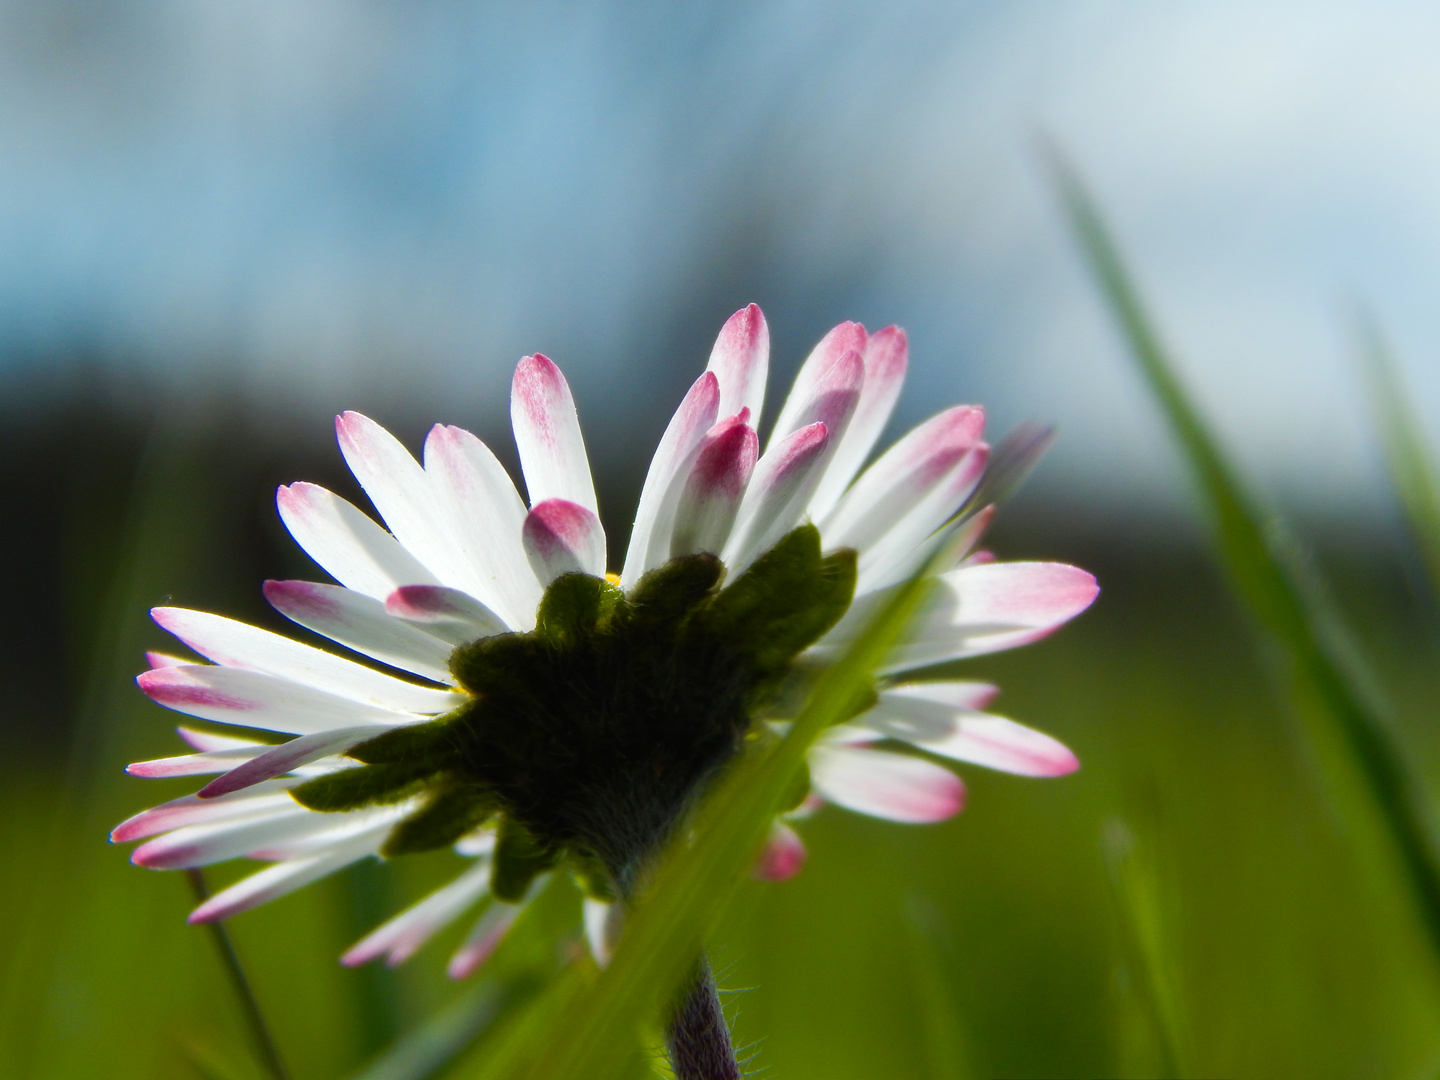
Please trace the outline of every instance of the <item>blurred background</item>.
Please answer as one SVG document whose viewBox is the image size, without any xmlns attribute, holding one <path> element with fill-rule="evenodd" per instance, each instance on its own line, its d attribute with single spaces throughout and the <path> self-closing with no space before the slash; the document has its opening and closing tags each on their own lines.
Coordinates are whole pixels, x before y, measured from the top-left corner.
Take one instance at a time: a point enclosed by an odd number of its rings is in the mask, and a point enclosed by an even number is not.
<svg viewBox="0 0 1440 1080">
<path fill-rule="evenodd" d="M 1298 523 L 1396 708 L 1398 737 L 1422 772 L 1440 777 L 1435 620 L 1383 470 L 1355 361 L 1354 306 L 1375 310 L 1395 342 L 1412 404 L 1434 435 L 1440 408 L 1440 10 L 1416 4 L 1048 2 L 458 3 L 10 0 L 0 5 L 0 484 L 5 510 L 0 719 L 0 1075 L 23 1077 L 196 1077 L 195 1057 L 227 1056 L 244 1038 L 208 938 L 182 923 L 190 899 L 181 876 L 136 870 L 103 837 L 121 817 L 186 790 L 124 777 L 124 762 L 174 753 L 173 718 L 134 689 L 144 648 L 165 645 L 144 611 L 167 600 L 282 627 L 258 594 L 263 577 L 315 577 L 273 512 L 274 485 L 309 478 L 363 502 L 334 448 L 331 416 L 359 408 L 416 447 L 436 420 L 473 429 L 512 464 L 507 385 L 516 359 L 538 349 L 561 364 L 575 391 L 610 535 L 624 537 L 652 446 L 730 312 L 758 301 L 773 332 L 772 406 L 814 340 L 842 318 L 907 328 L 913 360 L 891 434 L 956 400 L 986 404 L 996 435 L 1024 419 L 1057 423 L 1060 441 L 993 534 L 1000 556 L 1065 559 L 1097 572 L 1104 591 L 1094 609 L 1046 644 L 971 665 L 1006 688 L 997 708 L 1065 739 L 1086 768 L 1045 783 L 967 770 L 971 809 L 942 827 L 900 830 L 829 809 L 806 826 L 811 863 L 795 882 L 750 890 L 715 956 L 742 1041 L 765 1077 L 1146 1077 L 1160 1074 L 1101 849 L 1123 820 L 1162 894 L 1179 987 L 1204 1077 L 1430 1077 L 1440 1074 L 1440 978 L 1392 872 L 1328 801 L 1256 636 L 1213 562 L 1188 477 L 1081 264 L 1040 161 L 1042 136 L 1066 147 L 1105 204 L 1199 400 L 1251 480 Z M 442 856 L 359 870 L 235 920 L 232 931 L 297 1079 L 343 1077 L 452 995 L 436 946 L 400 973 L 340 969 L 340 949 L 447 871 Z"/>
</svg>

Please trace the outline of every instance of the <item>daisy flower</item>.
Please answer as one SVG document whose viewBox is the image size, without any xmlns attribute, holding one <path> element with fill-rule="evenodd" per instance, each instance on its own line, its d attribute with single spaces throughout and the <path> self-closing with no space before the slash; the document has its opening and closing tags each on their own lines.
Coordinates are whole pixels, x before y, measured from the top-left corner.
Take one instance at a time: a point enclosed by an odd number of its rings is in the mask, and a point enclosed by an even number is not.
<svg viewBox="0 0 1440 1080">
<path fill-rule="evenodd" d="M 192 753 L 129 766 L 138 777 L 213 776 L 198 792 L 139 813 L 113 830 L 114 841 L 143 840 L 132 861 L 156 869 L 192 868 L 244 856 L 270 864 L 200 904 L 190 921 L 218 920 L 276 898 L 360 859 L 450 847 L 472 861 L 454 880 L 377 929 L 345 953 L 344 962 L 403 961 L 447 924 L 482 909 L 449 966 L 456 977 L 472 972 L 494 948 L 545 874 L 564 869 L 585 888 L 587 936 L 601 959 L 615 937 L 621 905 L 676 822 L 746 740 L 774 737 L 817 670 L 836 659 L 886 597 L 946 545 L 960 554 L 930 582 L 922 612 L 878 672 L 870 707 L 828 733 L 809 755 L 810 788 L 775 827 L 755 873 L 776 880 L 798 871 L 805 851 L 790 821 L 825 803 L 897 822 L 937 822 L 961 810 L 964 786 L 942 759 L 1032 776 L 1061 776 L 1078 763 L 1055 739 L 985 710 L 997 689 L 981 682 L 912 678 L 912 672 L 1038 640 L 1087 607 L 1097 592 L 1092 576 L 1065 564 L 997 562 L 974 548 L 992 512 L 977 495 L 988 458 L 980 407 L 953 406 L 921 424 L 864 468 L 898 398 L 908 359 L 904 331 L 839 324 L 807 358 L 763 448 L 758 434 L 769 359 L 768 326 L 754 304 L 726 322 L 704 372 L 682 400 L 651 461 L 623 562 L 610 556 L 571 391 L 558 368 L 542 354 L 521 359 L 512 382 L 511 417 L 529 504 L 489 449 L 464 429 L 438 425 L 428 433 L 421 463 L 377 423 L 353 411 L 336 419 L 340 449 L 383 524 L 325 488 L 301 482 L 278 489 L 278 510 L 290 533 L 335 582 L 266 581 L 263 593 L 280 614 L 359 657 L 314 646 L 212 613 L 157 607 L 153 618 L 203 660 L 152 653 L 138 684 L 157 704 L 237 731 L 179 728 Z"/>
</svg>

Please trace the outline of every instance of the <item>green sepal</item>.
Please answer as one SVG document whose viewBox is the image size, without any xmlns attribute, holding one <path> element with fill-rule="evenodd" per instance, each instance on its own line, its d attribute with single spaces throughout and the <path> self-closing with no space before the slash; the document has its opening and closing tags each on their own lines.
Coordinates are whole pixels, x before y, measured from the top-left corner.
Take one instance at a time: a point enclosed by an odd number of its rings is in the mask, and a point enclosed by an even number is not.
<svg viewBox="0 0 1440 1080">
<path fill-rule="evenodd" d="M 326 812 L 348 811 L 371 805 L 398 802 L 418 792 L 435 770 L 426 762 L 397 762 L 352 768 L 321 776 L 291 789 L 290 794 L 297 802 L 311 810 Z"/>
<path fill-rule="evenodd" d="M 369 764 L 428 764 L 432 772 L 442 769 L 454 752 L 457 728 L 474 705 L 468 702 L 452 712 L 432 721 L 396 727 L 349 750 L 347 756 Z"/>
<path fill-rule="evenodd" d="M 491 891 L 497 899 L 513 903 L 522 900 L 533 879 L 551 867 L 555 862 L 556 852 L 539 841 L 528 829 L 507 816 L 502 818 L 499 826 L 491 871 Z"/>
<path fill-rule="evenodd" d="M 847 548 L 822 558 L 819 531 L 809 523 L 791 531 L 718 595 L 705 615 L 705 624 L 733 650 L 747 658 L 761 674 L 779 675 L 796 655 L 835 625 L 847 610 L 853 597 L 856 577 L 856 554 Z"/>
<path fill-rule="evenodd" d="M 537 612 L 536 634 L 556 648 L 572 646 L 597 629 L 624 600 L 624 594 L 618 587 L 599 577 L 575 572 L 561 575 L 547 587 Z"/>
<path fill-rule="evenodd" d="M 587 897 L 612 903 L 616 898 L 609 873 L 603 863 L 595 856 L 572 848 L 566 853 L 565 866 Z"/>
<path fill-rule="evenodd" d="M 496 804 L 492 796 L 482 788 L 468 784 L 455 784 L 435 791 L 424 806 L 392 828 L 380 850 L 382 856 L 391 857 L 448 847 L 480 825 L 496 811 Z"/>
<path fill-rule="evenodd" d="M 626 620 L 629 624 L 639 626 L 676 624 L 712 593 L 720 581 L 724 568 L 720 560 L 712 554 L 703 552 L 674 558 L 644 574 L 626 598 Z"/>
</svg>

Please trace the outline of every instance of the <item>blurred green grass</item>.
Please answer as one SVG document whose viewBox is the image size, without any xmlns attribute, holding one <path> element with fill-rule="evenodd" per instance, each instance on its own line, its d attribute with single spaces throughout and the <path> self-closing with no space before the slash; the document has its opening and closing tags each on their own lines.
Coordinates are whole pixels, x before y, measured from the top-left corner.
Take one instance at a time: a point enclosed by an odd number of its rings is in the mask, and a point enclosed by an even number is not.
<svg viewBox="0 0 1440 1080">
<path fill-rule="evenodd" d="M 1094 609 L 1046 643 L 968 665 L 1005 688 L 997 709 L 1067 740 L 1086 766 L 1071 778 L 1041 782 L 966 769 L 971 805 L 954 821 L 930 828 L 898 828 L 828 809 L 803 827 L 812 855 L 802 875 L 784 886 L 747 884 L 712 953 L 742 1047 L 773 1077 L 1142 1077 L 1160 1075 L 1153 1022 L 1138 999 L 1100 843 L 1106 821 L 1121 817 L 1155 859 L 1179 993 L 1194 1035 L 1196 1076 L 1424 1078 L 1440 1067 L 1440 984 L 1409 901 L 1331 810 L 1285 705 L 1271 691 L 1247 626 L 1191 533 L 1141 522 L 1100 524 L 1028 496 L 1003 518 L 994 543 L 1004 557 L 1063 557 L 1097 571 L 1105 591 Z M 124 777 L 124 761 L 174 752 L 173 716 L 145 701 L 131 682 L 145 648 L 164 644 L 144 610 L 165 597 L 279 625 L 260 608 L 259 577 L 303 570 L 267 518 L 271 457 L 237 452 L 241 433 L 218 421 L 154 437 L 136 483 L 79 489 L 65 527 L 73 777 L 52 744 L 18 745 L 0 767 L 0 852 L 7 870 L 0 894 L 0 970 L 6 974 L 0 1075 L 23 1077 L 197 1077 L 194 1056 L 246 1059 L 244 1029 L 207 935 L 183 924 L 189 896 L 182 876 L 137 870 L 103 837 L 121 817 L 186 789 Z M 355 871 L 233 920 L 232 933 L 287 1061 L 298 1080 L 351 1076 L 394 1031 L 410 1030 L 459 992 L 443 978 L 444 941 L 396 972 L 342 969 L 335 959 L 373 910 L 396 908 L 445 875 L 448 855 Z M 1397 571 L 1372 557 L 1390 540 L 1359 532 L 1325 551 L 1366 646 L 1382 651 L 1408 741 L 1434 778 L 1433 675 L 1425 664 L 1434 632 Z M 925 970 L 916 969 L 916 908 L 929 912 Z M 948 1012 L 949 1050 L 936 1053 L 936 1023 Z"/>
</svg>

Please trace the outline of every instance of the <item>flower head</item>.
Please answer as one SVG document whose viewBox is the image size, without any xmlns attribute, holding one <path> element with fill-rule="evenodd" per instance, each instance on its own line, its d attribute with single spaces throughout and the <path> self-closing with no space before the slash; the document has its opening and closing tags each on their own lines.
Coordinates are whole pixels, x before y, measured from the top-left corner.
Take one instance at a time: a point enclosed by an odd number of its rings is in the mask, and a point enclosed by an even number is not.
<svg viewBox="0 0 1440 1080">
<path fill-rule="evenodd" d="M 288 619 L 412 679 L 215 614 L 161 607 L 153 617 L 205 661 L 153 654 L 139 685 L 156 702 L 198 718 L 245 729 L 239 736 L 181 727 L 195 753 L 129 766 L 140 776 L 218 774 L 197 793 L 140 813 L 115 829 L 115 841 L 144 839 L 132 861 L 153 868 L 195 867 L 244 855 L 272 863 L 200 905 L 191 921 L 215 920 L 264 902 L 362 858 L 450 847 L 475 861 L 463 874 L 360 941 L 344 959 L 403 961 L 437 931 L 489 897 L 489 904 L 450 966 L 457 976 L 475 969 L 501 937 L 541 875 L 564 867 L 587 889 L 587 928 L 598 953 L 607 949 L 618 911 L 608 905 L 633 893 L 647 862 L 709 781 L 750 740 L 774 737 L 816 670 L 835 660 L 889 593 L 944 548 L 959 553 L 930 583 L 922 613 L 880 669 L 869 707 L 827 734 L 809 755 L 811 789 L 797 791 L 791 820 L 826 802 L 899 822 L 940 821 L 962 808 L 963 785 L 936 757 L 1032 776 L 1057 776 L 1078 767 L 1074 755 L 1052 738 L 984 710 L 997 691 L 987 683 L 907 679 L 908 672 L 1037 640 L 1085 608 L 1097 592 L 1090 574 L 1061 564 L 995 562 L 974 548 L 992 512 L 977 495 L 988 458 L 982 409 L 954 406 L 918 426 L 863 470 L 899 395 L 908 357 L 904 332 L 843 323 L 824 337 L 804 364 L 762 451 L 758 430 L 768 365 L 768 327 L 754 304 L 733 315 L 665 432 L 648 471 L 621 571 L 614 575 L 571 391 L 556 365 L 538 353 L 519 362 L 510 407 L 529 506 L 489 449 L 466 430 L 436 425 L 427 437 L 422 464 L 375 422 L 351 412 L 336 419 L 340 449 L 386 527 L 331 492 L 302 482 L 278 490 L 279 513 L 295 539 L 339 584 L 270 580 L 264 595 Z M 805 851 L 793 827 L 779 819 L 755 872 L 776 880 L 799 870 Z"/>
</svg>

